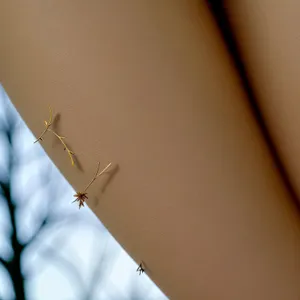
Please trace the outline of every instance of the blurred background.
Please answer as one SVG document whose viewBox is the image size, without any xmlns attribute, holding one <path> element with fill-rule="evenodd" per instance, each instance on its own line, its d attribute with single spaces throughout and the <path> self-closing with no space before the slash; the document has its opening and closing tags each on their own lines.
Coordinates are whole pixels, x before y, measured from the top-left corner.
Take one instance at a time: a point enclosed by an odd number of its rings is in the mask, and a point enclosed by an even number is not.
<svg viewBox="0 0 300 300">
<path fill-rule="evenodd" d="M 77 204 L 72 204 L 74 191 L 47 156 L 39 143 L 33 144 L 35 138 L 21 118 L 10 101 L 3 87 L 0 84 L 0 300 L 22 299 L 37 300 L 108 300 L 113 299 L 160 300 L 167 299 L 155 284 L 149 279 L 145 273 L 139 276 L 136 270 L 138 266 L 127 254 L 105 228 L 99 220 L 87 206 L 79 210 Z"/>
</svg>

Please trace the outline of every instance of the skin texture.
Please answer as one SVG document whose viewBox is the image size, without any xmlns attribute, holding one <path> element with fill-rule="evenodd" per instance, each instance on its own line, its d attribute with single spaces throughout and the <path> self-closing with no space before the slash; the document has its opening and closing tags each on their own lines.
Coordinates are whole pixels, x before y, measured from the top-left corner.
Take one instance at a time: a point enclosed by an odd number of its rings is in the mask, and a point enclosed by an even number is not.
<svg viewBox="0 0 300 300">
<path fill-rule="evenodd" d="M 299 275 L 299 218 L 276 168 L 250 109 L 244 92 L 206 5 L 198 1 L 139 1 L 63 1 L 57 2 L 32 0 L 30 4 L 16 1 L 4 1 L 0 3 L 0 33 L 2 37 L 0 61 L 1 79 L 11 99 L 34 134 L 38 136 L 43 128 L 43 121 L 47 116 L 49 103 L 60 116 L 56 133 L 66 137 L 81 167 L 73 167 L 55 137 L 43 140 L 44 148 L 76 191 L 82 190 L 91 179 L 98 161 L 104 166 L 113 161 L 112 169 L 117 168 L 113 176 L 100 178 L 90 187 L 88 204 L 118 241 L 138 263 L 144 262 L 145 271 L 171 299 L 259 299 L 296 299 L 300 296 Z"/>
<path fill-rule="evenodd" d="M 299 33 L 298 29 L 300 24 L 299 17 L 300 2 L 289 0 L 277 5 L 271 0 L 256 1 L 244 0 L 239 1 L 225 0 L 224 6 L 236 37 L 239 49 L 247 70 L 247 74 L 250 80 L 257 98 L 258 105 L 275 146 L 285 169 L 288 180 L 294 189 L 298 199 L 300 199 L 300 163 L 299 156 L 300 146 L 299 131 L 300 121 L 299 117 L 300 111 L 299 97 L 300 89 L 299 81 L 300 69 L 298 62 L 300 47 Z"/>
</svg>

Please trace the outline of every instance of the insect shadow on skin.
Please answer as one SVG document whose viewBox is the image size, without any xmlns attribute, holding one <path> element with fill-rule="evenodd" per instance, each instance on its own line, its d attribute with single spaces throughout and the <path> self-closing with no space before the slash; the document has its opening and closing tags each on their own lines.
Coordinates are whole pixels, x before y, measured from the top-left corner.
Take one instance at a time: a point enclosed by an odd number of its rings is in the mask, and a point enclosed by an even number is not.
<svg viewBox="0 0 300 300">
<path fill-rule="evenodd" d="M 120 168 L 118 164 L 116 164 L 113 166 L 106 172 L 105 173 L 106 175 L 104 180 L 103 178 L 103 184 L 102 184 L 98 195 L 93 198 L 93 206 L 96 208 L 100 202 L 100 200 L 102 196 L 102 194 L 104 194 L 109 184 L 110 184 L 113 182 L 114 178 L 118 172 L 119 172 Z"/>
</svg>

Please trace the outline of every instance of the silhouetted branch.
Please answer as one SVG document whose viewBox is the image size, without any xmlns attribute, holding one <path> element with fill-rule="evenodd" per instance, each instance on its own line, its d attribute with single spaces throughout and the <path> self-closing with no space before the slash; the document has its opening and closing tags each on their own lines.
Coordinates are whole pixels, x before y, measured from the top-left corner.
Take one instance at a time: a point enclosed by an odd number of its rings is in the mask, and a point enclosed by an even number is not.
<svg viewBox="0 0 300 300">
<path fill-rule="evenodd" d="M 23 244 L 24 249 L 25 248 L 36 240 L 40 234 L 45 228 L 49 220 L 47 216 L 40 224 L 38 228 L 35 232 L 26 242 L 26 243 Z"/>
<path fill-rule="evenodd" d="M 10 183 L 0 183 L 5 200 L 6 198 L 6 203 L 8 208 L 10 221 L 11 222 L 12 230 L 10 237 L 12 247 L 14 251 L 14 254 L 12 258 L 4 264 L 11 277 L 16 299 L 21 300 L 25 300 L 25 287 L 24 278 L 21 269 L 21 255 L 24 248 L 22 244 L 19 242 L 17 234 L 16 217 L 16 207 L 12 199 L 11 194 L 11 187 Z"/>
<path fill-rule="evenodd" d="M 19 242 L 17 229 L 16 212 L 16 205 L 14 200 L 12 197 L 12 192 L 11 179 L 13 167 L 13 149 L 12 138 L 14 130 L 16 125 L 15 118 L 11 113 L 7 114 L 11 117 L 6 120 L 7 122 L 7 128 L 3 131 L 7 138 L 7 147 L 9 152 L 8 165 L 8 176 L 7 182 L 2 181 L 0 184 L 4 200 L 5 200 L 8 210 L 11 227 L 10 241 L 13 251 L 13 255 L 11 259 L 5 262 L 1 261 L 6 268 L 11 277 L 16 299 L 21 300 L 25 300 L 25 280 L 21 268 L 21 257 L 24 246 Z"/>
<path fill-rule="evenodd" d="M 4 266 L 7 271 L 8 271 L 9 266 L 7 261 L 0 257 L 0 263 Z"/>
</svg>

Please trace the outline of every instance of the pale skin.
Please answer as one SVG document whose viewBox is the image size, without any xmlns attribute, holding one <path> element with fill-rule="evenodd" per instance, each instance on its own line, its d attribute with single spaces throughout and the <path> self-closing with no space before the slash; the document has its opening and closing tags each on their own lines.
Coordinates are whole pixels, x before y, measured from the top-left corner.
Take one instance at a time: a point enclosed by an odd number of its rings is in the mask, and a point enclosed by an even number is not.
<svg viewBox="0 0 300 300">
<path fill-rule="evenodd" d="M 73 158 L 74 152 L 69 149 L 67 145 L 64 141 L 65 137 L 59 135 L 50 127 L 53 123 L 53 112 L 50 106 L 49 108 L 50 114 L 49 119 L 48 121 L 44 121 L 45 127 L 44 131 L 43 131 L 34 143 L 39 142 L 37 141 L 42 141 L 44 136 L 47 132 L 50 132 L 57 137 L 64 147 L 64 150 L 66 150 L 70 158 L 72 166 L 76 165 Z M 97 166 L 97 169 L 95 175 L 82 192 L 78 192 L 73 196 L 77 198 L 72 202 L 79 202 L 79 207 L 84 206 L 84 202 L 88 199 L 87 195 L 87 191 L 90 186 L 94 183 L 96 179 L 102 175 L 108 170 L 112 163 L 109 163 L 103 170 L 99 172 L 100 168 L 100 161 Z"/>
</svg>

